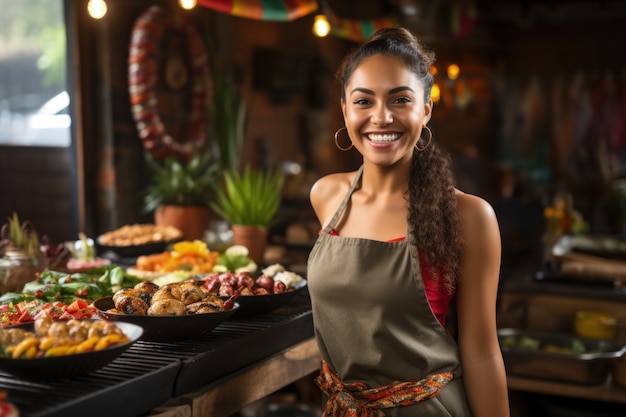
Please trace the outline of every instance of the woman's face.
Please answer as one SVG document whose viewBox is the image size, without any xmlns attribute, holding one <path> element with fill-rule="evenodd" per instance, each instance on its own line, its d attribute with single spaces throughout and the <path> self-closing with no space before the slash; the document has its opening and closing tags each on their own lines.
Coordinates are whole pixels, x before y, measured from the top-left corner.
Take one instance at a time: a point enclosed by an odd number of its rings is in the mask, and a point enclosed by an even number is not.
<svg viewBox="0 0 626 417">
<path fill-rule="evenodd" d="M 354 71 L 345 88 L 345 102 L 341 101 L 345 124 L 353 144 L 365 159 L 382 166 L 388 166 L 402 160 L 410 161 L 414 147 L 420 136 L 423 127 L 431 117 L 432 101 L 424 103 L 424 88 L 414 73 L 398 58 L 381 55 L 375 55 L 364 60 Z"/>
</svg>

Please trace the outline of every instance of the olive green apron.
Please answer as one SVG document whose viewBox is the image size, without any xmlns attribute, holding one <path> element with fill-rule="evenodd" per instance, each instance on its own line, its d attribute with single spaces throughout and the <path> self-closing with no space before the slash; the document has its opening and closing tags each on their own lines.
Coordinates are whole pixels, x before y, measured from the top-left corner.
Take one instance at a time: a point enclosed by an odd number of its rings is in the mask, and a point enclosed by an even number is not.
<svg viewBox="0 0 626 417">
<path fill-rule="evenodd" d="M 437 397 L 422 402 L 416 405 L 385 410 L 385 414 L 391 416 L 444 416 L 471 417 L 461 378 L 462 373 L 457 344 L 432 312 L 425 291 L 415 251 L 408 238 L 401 241 L 386 242 L 352 237 L 332 236 L 331 232 L 339 220 L 360 180 L 363 170 L 361 166 L 347 195 L 330 222 L 323 230 L 309 255 L 307 273 L 309 291 L 311 295 L 315 335 L 322 357 L 344 383 L 363 382 L 374 388 L 396 381 L 418 381 L 433 373 L 453 372 L 455 376 Z"/>
</svg>

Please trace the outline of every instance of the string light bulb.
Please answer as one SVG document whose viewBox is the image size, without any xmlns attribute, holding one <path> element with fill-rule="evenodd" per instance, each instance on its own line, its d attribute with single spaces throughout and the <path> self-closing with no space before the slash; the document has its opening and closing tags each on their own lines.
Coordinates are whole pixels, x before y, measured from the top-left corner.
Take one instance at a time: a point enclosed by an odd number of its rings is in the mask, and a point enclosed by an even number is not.
<svg viewBox="0 0 626 417">
<path fill-rule="evenodd" d="M 179 0 L 179 4 L 182 8 L 186 10 L 190 10 L 194 8 L 197 4 L 197 0 Z"/>
<path fill-rule="evenodd" d="M 107 3 L 103 0 L 89 0 L 87 7 L 88 12 L 91 17 L 95 19 L 101 19 L 106 15 L 107 11 Z"/>
<path fill-rule="evenodd" d="M 460 67 L 456 64 L 450 64 L 447 69 L 447 74 L 449 79 L 452 80 L 456 80 L 458 77 L 460 73 Z"/>
<path fill-rule="evenodd" d="M 431 95 L 430 93 L 431 98 L 435 103 L 439 102 L 441 97 L 441 93 L 440 86 L 436 83 L 435 82 L 431 88 Z"/>
<path fill-rule="evenodd" d="M 319 37 L 323 37 L 327 36 L 330 32 L 331 27 L 326 15 L 322 14 L 315 15 L 313 26 L 313 33 Z"/>
</svg>

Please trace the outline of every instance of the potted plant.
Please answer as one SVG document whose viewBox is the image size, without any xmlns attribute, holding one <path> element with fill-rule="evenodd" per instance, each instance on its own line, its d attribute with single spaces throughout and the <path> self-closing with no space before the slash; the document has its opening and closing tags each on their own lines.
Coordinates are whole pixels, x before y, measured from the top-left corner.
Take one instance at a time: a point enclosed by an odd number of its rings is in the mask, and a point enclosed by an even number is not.
<svg viewBox="0 0 626 417">
<path fill-rule="evenodd" d="M 144 197 L 144 211 L 149 212 L 154 211 L 156 225 L 171 225 L 181 229 L 184 239 L 189 240 L 202 239 L 208 225 L 210 211 L 209 204 L 213 197 L 219 177 L 219 164 L 207 153 L 194 153 L 188 161 L 171 156 L 159 160 L 150 154 L 146 152 L 146 162 L 152 174 L 152 179 Z"/>
<path fill-rule="evenodd" d="M 249 251 L 249 257 L 258 264 L 262 263 L 267 240 L 269 227 L 274 221 L 280 205 L 284 180 L 282 172 L 276 169 L 266 171 L 254 169 L 247 165 L 242 171 L 232 170 L 224 172 L 222 186 L 217 188 L 213 201 L 210 205 L 214 211 L 230 224 L 233 232 L 233 244 L 246 246 Z"/>
<path fill-rule="evenodd" d="M 37 273 L 43 271 L 47 266 L 47 258 L 41 249 L 40 242 L 38 235 L 32 224 L 28 221 L 20 222 L 18 215 L 14 212 L 12 216 L 8 218 L 8 223 L 4 224 L 0 231 L 0 295 L 9 292 L 17 292 L 21 291 L 25 283 L 35 279 Z"/>
</svg>

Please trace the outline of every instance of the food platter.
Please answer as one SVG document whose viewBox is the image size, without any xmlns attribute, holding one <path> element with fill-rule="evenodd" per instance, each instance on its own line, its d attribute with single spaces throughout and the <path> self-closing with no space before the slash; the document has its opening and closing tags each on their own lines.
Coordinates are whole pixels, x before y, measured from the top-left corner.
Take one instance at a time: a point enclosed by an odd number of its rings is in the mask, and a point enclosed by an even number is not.
<svg viewBox="0 0 626 417">
<path fill-rule="evenodd" d="M 307 281 L 304 279 L 294 283 L 292 289 L 286 292 L 261 295 L 243 295 L 238 297 L 237 302 L 241 306 L 234 316 L 237 317 L 247 317 L 257 315 L 266 314 L 286 305 L 288 305 L 296 296 L 307 288 Z"/>
<path fill-rule="evenodd" d="M 561 256 L 573 252 L 596 256 L 602 258 L 626 261 L 626 243 L 623 239 L 612 236 L 598 235 L 564 235 L 553 246 L 552 251 L 555 256 Z"/>
<path fill-rule="evenodd" d="M 136 224 L 128 224 L 116 229 L 102 234 L 97 237 L 96 242 L 97 247 L 100 252 L 104 252 L 109 251 L 118 256 L 124 258 L 131 258 L 165 251 L 169 245 L 182 240 L 183 236 L 182 231 L 175 227 L 171 226 L 163 226 L 147 223 L 146 224 L 138 223 Z"/>
<path fill-rule="evenodd" d="M 134 324 L 142 327 L 144 332 L 141 340 L 158 341 L 181 341 L 195 338 L 212 330 L 236 313 L 239 308 L 239 303 L 235 303 L 231 309 L 223 311 L 197 314 L 193 314 L 174 316 L 163 316 L 135 315 L 110 312 L 109 310 L 115 307 L 112 297 L 103 297 L 94 302 L 98 315 L 104 319 L 116 322 L 122 322 Z"/>
<path fill-rule="evenodd" d="M 503 328 L 498 330 L 498 336 L 502 350 L 505 366 L 509 373 L 527 377 L 583 384 L 601 384 L 605 382 L 610 372 L 612 361 L 622 357 L 626 352 L 626 346 L 620 346 L 610 341 L 586 339 L 568 334 Z"/>
<path fill-rule="evenodd" d="M 100 253 L 110 252 L 119 257 L 124 258 L 133 258 L 144 255 L 163 252 L 167 250 L 168 246 L 182 240 L 180 238 L 172 240 L 166 241 L 151 242 L 143 244 L 121 246 L 107 245 L 102 242 L 102 234 L 96 240 L 98 251 Z"/>
<path fill-rule="evenodd" d="M 119 322 L 116 324 L 130 340 L 129 342 L 101 350 L 97 350 L 81 353 L 62 356 L 55 356 L 25 359 L 15 359 L 0 357 L 0 371 L 7 372 L 18 377 L 31 380 L 54 380 L 73 377 L 90 373 L 105 366 L 117 358 L 132 345 L 141 338 L 143 331 L 142 327 L 131 323 Z M 29 331 L 33 331 L 34 327 L 33 323 L 14 326 Z"/>
</svg>

